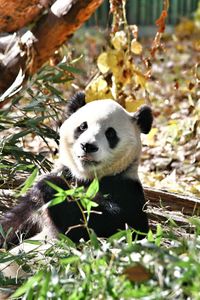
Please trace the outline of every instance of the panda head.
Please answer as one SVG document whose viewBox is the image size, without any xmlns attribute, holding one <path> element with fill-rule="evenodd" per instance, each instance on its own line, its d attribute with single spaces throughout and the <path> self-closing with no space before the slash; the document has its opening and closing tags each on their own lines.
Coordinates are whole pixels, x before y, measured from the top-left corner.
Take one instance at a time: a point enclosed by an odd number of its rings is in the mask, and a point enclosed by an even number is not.
<svg viewBox="0 0 200 300">
<path fill-rule="evenodd" d="M 143 106 L 135 113 L 129 113 L 121 106 L 117 102 L 110 100 L 93 101 L 89 103 L 85 104 L 85 97 L 83 93 L 79 93 L 68 102 L 67 111 L 67 118 L 60 128 L 60 162 L 69 169 L 74 177 L 81 180 L 93 179 L 96 175 L 99 179 L 105 176 L 118 174 L 126 170 L 133 164 L 137 166 L 140 157 L 141 147 L 141 143 L 140 134 L 149 132 L 151 128 L 153 118 L 151 110 L 148 106 Z"/>
</svg>

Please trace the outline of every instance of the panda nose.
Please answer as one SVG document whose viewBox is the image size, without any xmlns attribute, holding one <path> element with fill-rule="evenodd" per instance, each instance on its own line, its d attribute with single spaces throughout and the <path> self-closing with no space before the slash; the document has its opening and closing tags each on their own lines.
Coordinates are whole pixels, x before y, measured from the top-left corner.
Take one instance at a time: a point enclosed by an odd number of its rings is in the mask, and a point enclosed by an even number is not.
<svg viewBox="0 0 200 300">
<path fill-rule="evenodd" d="M 85 153 L 89 153 L 96 152 L 98 151 L 98 147 L 94 144 L 88 143 L 83 143 L 85 144 L 81 143 L 81 147 Z"/>
</svg>

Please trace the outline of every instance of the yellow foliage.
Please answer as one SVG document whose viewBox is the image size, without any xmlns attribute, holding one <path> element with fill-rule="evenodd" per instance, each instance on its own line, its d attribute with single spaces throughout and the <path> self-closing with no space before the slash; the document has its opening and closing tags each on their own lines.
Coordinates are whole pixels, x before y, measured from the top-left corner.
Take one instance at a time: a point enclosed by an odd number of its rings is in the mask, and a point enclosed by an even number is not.
<svg viewBox="0 0 200 300">
<path fill-rule="evenodd" d="M 118 33 L 117 31 L 111 41 L 112 43 L 112 44 L 116 50 L 122 50 L 127 44 L 127 40 L 126 35 L 124 31 L 118 31 Z"/>
<path fill-rule="evenodd" d="M 157 134 L 158 132 L 158 128 L 152 128 L 148 135 L 145 136 L 144 141 L 145 139 L 144 144 L 145 144 L 149 146 L 155 146 Z"/>
<path fill-rule="evenodd" d="M 193 47 L 195 50 L 200 52 L 200 39 L 196 40 L 194 40 L 193 43 Z"/>
<path fill-rule="evenodd" d="M 191 190 L 191 192 L 197 195 L 200 195 L 200 184 L 194 184 L 196 185 L 192 185 Z"/>
<path fill-rule="evenodd" d="M 108 64 L 108 53 L 106 52 L 104 52 L 100 54 L 97 60 L 97 65 L 101 73 L 104 74 L 108 72 L 110 68 Z"/>
<path fill-rule="evenodd" d="M 125 100 L 125 107 L 128 112 L 135 112 L 138 108 L 139 107 L 144 104 L 145 104 L 145 100 L 143 99 L 134 99 L 130 97 L 127 97 Z"/>
<path fill-rule="evenodd" d="M 88 102 L 99 99 L 113 99 L 112 94 L 109 87 L 108 86 L 106 81 L 103 77 L 102 75 L 92 80 L 85 90 L 86 94 L 86 102 Z"/>
<path fill-rule="evenodd" d="M 141 44 L 137 41 L 136 40 L 132 40 L 131 43 L 131 50 L 134 54 L 139 55 L 141 54 L 143 49 Z"/>
<path fill-rule="evenodd" d="M 100 54 L 97 60 L 97 65 L 100 72 L 102 75 L 95 79 L 87 86 L 86 91 L 86 101 L 91 101 L 95 99 L 103 99 L 110 98 L 114 99 L 120 102 L 129 112 L 134 111 L 142 104 L 144 104 L 144 99 L 135 100 L 135 91 L 141 89 L 145 90 L 146 86 L 146 78 L 143 74 L 139 67 L 136 67 L 133 60 L 134 59 L 133 54 L 140 55 L 142 52 L 142 46 L 137 40 L 136 34 L 133 37 L 124 30 L 116 32 L 111 39 L 111 43 L 114 48 L 108 48 L 108 50 Z"/>
<path fill-rule="evenodd" d="M 110 69 L 113 73 L 114 75 L 118 73 L 122 67 L 124 63 L 124 52 L 120 50 L 121 51 L 114 50 L 110 50 L 106 53 L 108 54 L 107 58 L 107 62 Z"/>
<path fill-rule="evenodd" d="M 171 192 L 176 192 L 178 191 L 180 186 L 179 185 L 177 181 L 177 179 L 176 170 L 174 169 L 171 173 L 162 180 L 160 181 L 160 185 L 164 188 Z"/>
<path fill-rule="evenodd" d="M 194 21 L 186 19 L 184 19 L 181 23 L 176 26 L 175 31 L 176 35 L 180 37 L 190 36 L 194 33 L 195 29 L 195 25 Z"/>
<path fill-rule="evenodd" d="M 142 86 L 140 87 L 145 88 L 146 84 L 146 80 L 147 81 L 145 76 L 141 73 L 137 72 L 137 74 L 135 76 L 135 80 L 136 84 Z"/>
</svg>

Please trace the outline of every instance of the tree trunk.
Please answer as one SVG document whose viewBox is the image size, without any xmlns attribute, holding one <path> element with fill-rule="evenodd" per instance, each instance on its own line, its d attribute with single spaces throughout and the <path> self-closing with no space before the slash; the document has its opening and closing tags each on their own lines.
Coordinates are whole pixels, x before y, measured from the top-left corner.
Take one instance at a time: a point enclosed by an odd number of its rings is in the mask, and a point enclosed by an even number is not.
<svg viewBox="0 0 200 300">
<path fill-rule="evenodd" d="M 50 57 L 49 53 L 53 54 L 57 48 L 63 44 L 83 23 L 87 20 L 102 2 L 102 0 L 96 0 L 72 1 L 77 3 L 74 3 L 71 8 L 66 6 L 63 0 L 58 0 L 52 7 L 51 11 L 48 15 L 43 17 L 33 30 L 33 33 L 37 40 L 37 41 L 34 45 L 35 52 L 41 55 L 36 56 L 31 67 L 29 71 L 32 75 L 36 70 L 41 67 L 44 62 Z"/>
<path fill-rule="evenodd" d="M 161 207 L 166 208 L 170 211 L 175 211 L 183 213 L 185 215 L 190 216 L 195 215 L 199 215 L 200 207 L 200 199 L 195 197 L 180 194 L 168 192 L 166 191 L 148 187 L 145 187 L 144 190 L 147 202 L 149 202 L 150 205 L 154 207 Z"/>
<path fill-rule="evenodd" d="M 51 5 L 55 0 L 22 0 L 24 1 L 18 0 L 0 0 L 0 33 L 3 32 L 13 32 L 18 30 L 26 25 L 30 23 L 40 14 L 44 11 L 44 9 Z"/>
<path fill-rule="evenodd" d="M 54 54 L 55 50 L 59 48 L 92 14 L 104 0 L 57 0 L 51 7 L 46 15 L 43 15 L 33 28 L 31 32 L 30 31 L 21 36 L 16 34 L 5 36 L 0 39 L 0 93 L 3 93 L 14 81 L 21 68 L 25 72 L 26 77 L 33 74 Z"/>
<path fill-rule="evenodd" d="M 178 226 L 184 226 L 185 231 L 191 231 L 192 227 L 188 220 L 188 217 L 195 216 L 199 216 L 200 208 L 200 199 L 195 197 L 178 194 L 156 189 L 155 188 L 145 187 L 144 190 L 147 203 L 147 211 L 149 216 L 151 228 L 155 228 L 158 223 L 166 224 L 166 221 L 170 220 L 175 222 Z"/>
</svg>

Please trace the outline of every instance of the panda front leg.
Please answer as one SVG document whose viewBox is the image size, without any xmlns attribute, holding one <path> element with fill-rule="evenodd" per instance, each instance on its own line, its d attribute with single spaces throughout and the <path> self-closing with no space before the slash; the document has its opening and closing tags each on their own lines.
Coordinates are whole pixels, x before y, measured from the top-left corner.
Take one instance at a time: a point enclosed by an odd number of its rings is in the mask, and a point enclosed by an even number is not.
<svg viewBox="0 0 200 300">
<path fill-rule="evenodd" d="M 23 254 L 34 254 L 37 256 L 37 260 L 41 258 L 42 259 L 45 252 L 47 250 L 55 243 L 56 239 L 54 236 L 54 238 L 50 238 L 49 236 L 48 240 L 46 236 L 47 233 L 45 227 L 41 232 L 37 234 L 28 241 L 25 240 L 19 245 L 10 250 L 8 254 L 8 258 L 10 256 L 11 259 L 7 262 L 3 263 L 0 263 L 0 272 L 6 277 L 15 278 L 26 277 L 31 274 L 28 273 L 23 270 L 23 265 L 19 265 L 16 261 L 17 256 Z M 37 243 L 31 243 L 35 241 Z"/>
<path fill-rule="evenodd" d="M 4 236 L 0 236 L 0 247 L 4 247 L 5 243 L 10 248 L 17 244 L 18 246 L 9 251 L 10 255 L 14 257 L 9 262 L 0 264 L 0 271 L 6 276 L 24 276 L 25 274 L 20 266 L 15 262 L 16 256 L 21 252 L 28 253 L 32 251 L 36 251 L 39 253 L 43 253 L 46 249 L 52 245 L 51 240 L 56 238 L 58 233 L 57 229 L 51 220 L 45 204 L 53 199 L 56 191 L 51 188 L 48 184 L 49 181 L 64 189 L 68 187 L 65 180 L 58 176 L 50 174 L 52 175 L 43 176 L 27 193 L 27 194 L 19 199 L 19 204 L 6 213 L 1 219 L 0 223 L 5 234 L 6 238 Z M 31 244 L 21 240 L 24 236 L 33 240 L 38 240 L 42 242 L 40 246 L 35 244 Z M 10 233 L 6 237 L 6 232 L 10 231 L 12 229 Z"/>
</svg>

